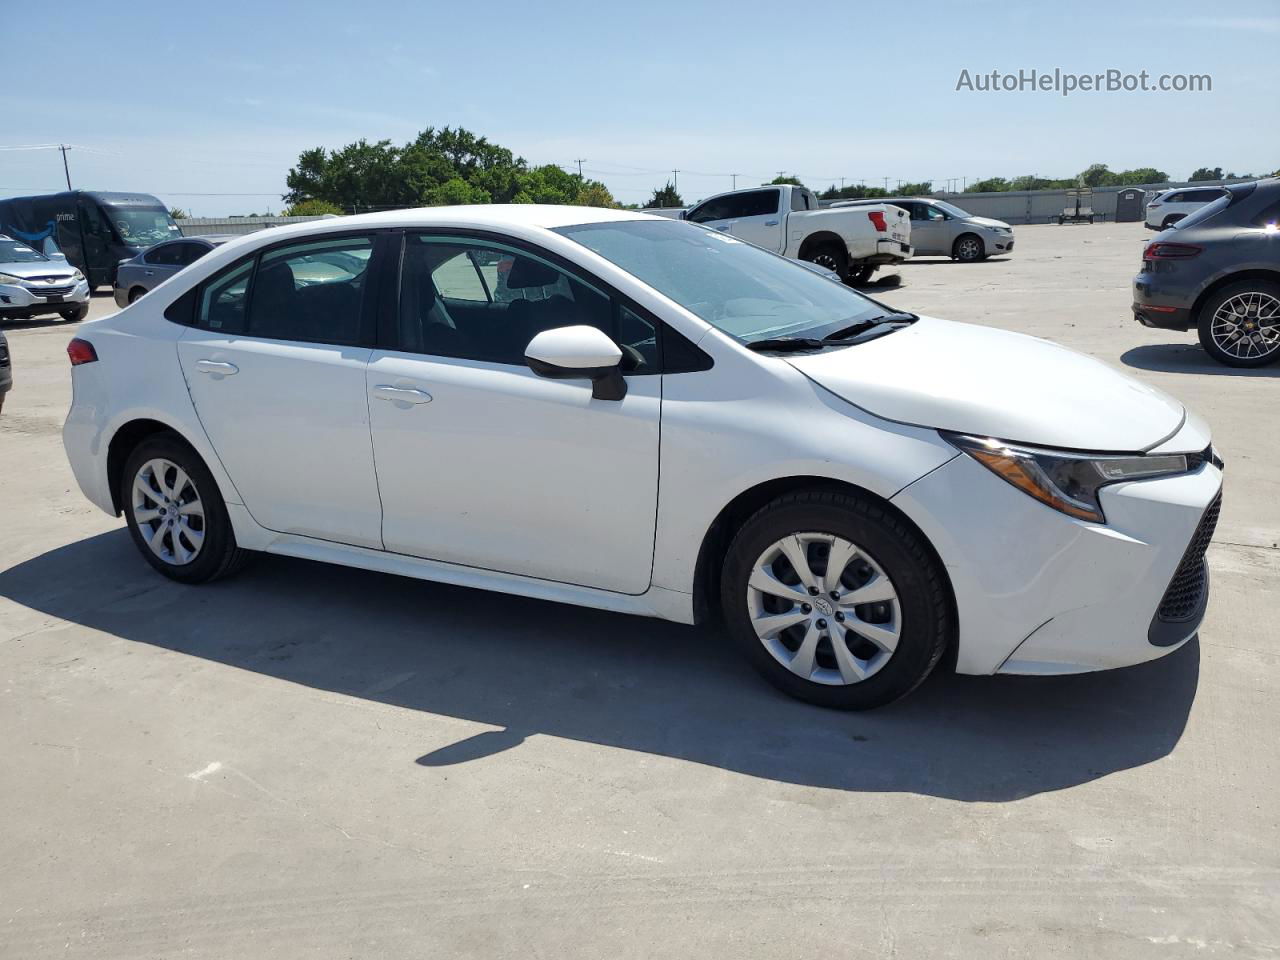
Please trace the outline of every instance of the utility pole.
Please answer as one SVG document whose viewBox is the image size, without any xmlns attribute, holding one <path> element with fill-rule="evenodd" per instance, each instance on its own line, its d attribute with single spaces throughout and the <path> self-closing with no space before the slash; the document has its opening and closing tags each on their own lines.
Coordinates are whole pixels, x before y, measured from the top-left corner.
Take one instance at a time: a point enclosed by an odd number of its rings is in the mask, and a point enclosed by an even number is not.
<svg viewBox="0 0 1280 960">
<path fill-rule="evenodd" d="M 67 154 L 68 146 L 60 143 L 59 148 L 61 152 L 64 165 L 64 172 L 68 190 L 72 190 L 69 172 L 69 168 L 67 158 Z"/>
<path fill-rule="evenodd" d="M 730 175 L 732 179 L 732 189 L 736 191 L 736 179 L 738 174 L 734 173 Z"/>
<path fill-rule="evenodd" d="M 678 193 L 678 173 L 681 172 L 677 169 L 673 169 L 673 190 Z"/>
<path fill-rule="evenodd" d="M 583 177 L 582 165 L 586 158 L 577 158 L 575 162 L 577 163 L 578 169 L 578 175 L 580 179 Z"/>
<path fill-rule="evenodd" d="M 888 194 L 887 186 L 888 188 L 888 183 L 890 178 L 886 176 L 883 178 L 884 184 L 884 191 Z"/>
<path fill-rule="evenodd" d="M 843 191 L 845 187 L 845 182 L 846 178 L 842 176 L 840 179 L 840 189 Z"/>
</svg>

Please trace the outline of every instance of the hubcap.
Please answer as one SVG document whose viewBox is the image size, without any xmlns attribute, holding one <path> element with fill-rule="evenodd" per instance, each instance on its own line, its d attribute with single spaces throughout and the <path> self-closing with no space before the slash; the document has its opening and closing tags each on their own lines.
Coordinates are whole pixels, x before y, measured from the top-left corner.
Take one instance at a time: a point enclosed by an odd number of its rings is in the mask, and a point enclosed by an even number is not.
<svg viewBox="0 0 1280 960">
<path fill-rule="evenodd" d="M 762 553 L 753 567 L 747 590 L 748 615 L 759 639 L 776 661 L 806 680 L 829 685 L 847 685 L 861 682 L 883 669 L 895 652 L 901 633 L 901 608 L 894 584 L 872 556 L 852 542 L 831 534 L 804 531 L 778 540 Z"/>
<path fill-rule="evenodd" d="M 1212 320 L 1211 333 L 1214 343 L 1225 353 L 1238 359 L 1254 359 L 1267 356 L 1280 348 L 1280 300 L 1270 294 L 1255 291 L 1238 294 L 1225 301 L 1215 312 Z"/>
<path fill-rule="evenodd" d="M 962 259 L 972 259 L 977 257 L 979 252 L 979 247 L 977 241 L 972 239 L 966 239 L 961 242 L 960 247 L 960 254 Z"/>
<path fill-rule="evenodd" d="M 166 459 L 158 458 L 145 462 L 134 477 L 131 500 L 133 517 L 150 550 L 167 564 L 178 566 L 189 564 L 197 557 L 202 547 L 205 534 L 205 522 L 203 505 L 194 483 L 180 466 Z"/>
</svg>

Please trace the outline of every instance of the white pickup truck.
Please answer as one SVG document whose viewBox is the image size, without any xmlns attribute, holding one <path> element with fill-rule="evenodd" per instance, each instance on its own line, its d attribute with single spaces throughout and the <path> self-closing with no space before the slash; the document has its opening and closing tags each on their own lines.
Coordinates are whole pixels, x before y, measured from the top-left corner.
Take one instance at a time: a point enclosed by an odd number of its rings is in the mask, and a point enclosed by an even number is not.
<svg viewBox="0 0 1280 960">
<path fill-rule="evenodd" d="M 848 283 L 865 283 L 880 265 L 899 263 L 912 256 L 909 215 L 901 208 L 888 204 L 871 204 L 850 208 L 819 208 L 816 196 L 806 188 L 789 185 L 770 185 L 724 193 L 707 198 L 684 212 L 684 219 L 726 232 L 789 258 L 813 262 L 832 270 Z"/>
</svg>

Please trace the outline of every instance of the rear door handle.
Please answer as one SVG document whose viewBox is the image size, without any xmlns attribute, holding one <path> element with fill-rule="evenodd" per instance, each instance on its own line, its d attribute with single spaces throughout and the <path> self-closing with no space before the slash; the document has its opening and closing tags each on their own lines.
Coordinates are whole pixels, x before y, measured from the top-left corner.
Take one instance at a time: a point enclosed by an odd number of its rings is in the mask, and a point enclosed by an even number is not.
<svg viewBox="0 0 1280 960">
<path fill-rule="evenodd" d="M 154 275 L 154 271 L 150 270 L 143 271 L 145 276 L 152 276 Z"/>
<path fill-rule="evenodd" d="M 764 221 L 764 225 L 769 226 L 773 226 L 778 225 L 779 221 L 776 219 L 771 220 Z"/>
<path fill-rule="evenodd" d="M 377 398 L 388 401 L 415 404 L 424 404 L 432 401 L 432 396 L 426 392 L 418 389 L 397 387 L 390 385 L 376 385 L 373 389 L 373 393 Z"/>
<path fill-rule="evenodd" d="M 238 373 L 238 367 L 231 363 L 214 361 L 205 359 L 196 360 L 196 369 L 204 373 L 217 376 L 229 376 Z"/>
</svg>

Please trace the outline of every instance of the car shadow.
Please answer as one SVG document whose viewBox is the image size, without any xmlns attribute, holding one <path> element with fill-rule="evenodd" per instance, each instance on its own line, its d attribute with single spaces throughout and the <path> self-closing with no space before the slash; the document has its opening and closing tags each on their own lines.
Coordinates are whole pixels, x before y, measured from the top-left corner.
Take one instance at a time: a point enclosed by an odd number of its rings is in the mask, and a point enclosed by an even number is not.
<svg viewBox="0 0 1280 960">
<path fill-rule="evenodd" d="M 331 692 L 498 727 L 406 761 L 433 767 L 459 764 L 517 747 L 529 736 L 546 735 L 677 758 L 774 781 L 848 791 L 908 792 L 962 801 L 1004 802 L 1065 788 L 1157 760 L 1171 752 L 1182 734 L 1198 684 L 1199 652 L 1195 642 L 1161 660 L 1125 670 L 1060 678 L 934 676 L 906 700 L 877 711 L 851 715 L 812 707 L 778 694 L 754 674 L 717 631 L 266 555 L 238 578 L 193 589 L 156 576 L 137 556 L 125 530 L 118 530 L 59 547 L 0 573 L 0 595 L 32 609 L 118 637 Z"/>
<path fill-rule="evenodd" d="M 1234 377 L 1280 377 L 1280 362 L 1274 362 L 1267 366 L 1251 368 L 1230 367 L 1211 359 L 1197 343 L 1178 343 L 1174 344 L 1151 344 L 1135 347 L 1122 354 L 1120 358 L 1125 365 L 1148 371 L 1190 374 L 1205 374 Z"/>
</svg>

